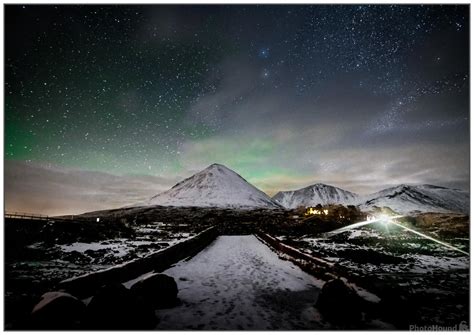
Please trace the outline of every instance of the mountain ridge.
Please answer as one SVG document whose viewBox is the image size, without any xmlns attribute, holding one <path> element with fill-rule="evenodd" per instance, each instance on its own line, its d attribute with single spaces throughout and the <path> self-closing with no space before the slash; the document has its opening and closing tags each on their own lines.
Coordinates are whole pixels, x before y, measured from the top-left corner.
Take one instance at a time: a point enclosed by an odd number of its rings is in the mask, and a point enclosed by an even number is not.
<svg viewBox="0 0 474 335">
<path fill-rule="evenodd" d="M 418 211 L 423 212 L 450 212 L 469 213 L 469 200 L 470 196 L 469 192 L 445 187 L 427 184 L 410 185 L 408 184 L 400 184 L 368 195 L 364 197 L 359 205 L 360 209 L 368 209 L 375 206 L 380 207 L 389 207 L 393 210 L 400 213 L 409 213 Z"/>
<path fill-rule="evenodd" d="M 295 190 L 277 192 L 272 198 L 248 182 L 244 178 L 234 171 L 221 164 L 215 163 L 191 176 L 177 183 L 168 190 L 155 195 L 147 200 L 131 206 L 154 206 L 193 207 L 244 208 L 282 208 L 293 209 L 301 206 L 308 207 L 319 204 L 323 205 L 336 204 L 357 206 L 362 210 L 370 210 L 376 207 L 388 207 L 401 214 L 407 214 L 415 212 L 446 212 L 469 213 L 469 192 L 445 187 L 427 184 L 400 184 L 366 195 L 362 195 L 334 186 L 322 183 L 317 183 Z"/>
<path fill-rule="evenodd" d="M 280 191 L 272 198 L 284 207 L 291 209 L 301 206 L 310 207 L 318 204 L 325 205 L 331 204 L 352 205 L 357 206 L 363 210 L 368 210 L 378 207 L 388 207 L 395 211 L 403 214 L 407 214 L 415 212 L 446 212 L 469 213 L 469 192 L 462 190 L 427 184 L 401 184 L 387 188 L 381 190 L 367 195 L 360 195 L 334 186 L 318 183 L 293 191 Z M 309 197 L 307 190 L 320 189 L 332 189 L 332 194 L 338 195 L 335 197 Z"/>
</svg>

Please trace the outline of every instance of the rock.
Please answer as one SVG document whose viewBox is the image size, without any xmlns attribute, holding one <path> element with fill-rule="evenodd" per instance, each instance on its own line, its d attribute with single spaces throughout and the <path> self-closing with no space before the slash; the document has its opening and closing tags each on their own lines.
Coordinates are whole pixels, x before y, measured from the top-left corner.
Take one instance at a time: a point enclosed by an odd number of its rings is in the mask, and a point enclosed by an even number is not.
<svg viewBox="0 0 474 335">
<path fill-rule="evenodd" d="M 137 294 L 145 298 L 153 307 L 159 308 L 174 307 L 177 303 L 177 297 L 178 289 L 175 281 L 172 277 L 159 273 L 157 274 L 152 274 L 140 280 L 131 287 L 131 290 Z"/>
<path fill-rule="evenodd" d="M 131 260 L 138 258 L 138 256 L 136 252 L 137 251 L 132 250 L 122 257 L 121 256 L 121 261 L 123 262 Z"/>
<path fill-rule="evenodd" d="M 109 251 L 108 249 L 104 249 L 92 250 L 89 249 L 84 252 L 84 254 L 94 259 L 104 257 Z"/>
<path fill-rule="evenodd" d="M 84 329 L 93 330 L 146 330 L 153 329 L 157 323 L 157 319 L 153 309 L 146 301 L 129 290 L 121 284 L 111 284 L 104 286 L 98 290 L 89 303 L 87 307 L 83 324 Z"/>
<path fill-rule="evenodd" d="M 97 264 L 106 265 L 115 264 L 118 262 L 119 258 L 112 254 L 108 254 L 110 255 L 106 255 L 105 257 L 94 260 L 94 263 Z"/>
<path fill-rule="evenodd" d="M 90 257 L 87 256 L 77 251 L 74 250 L 69 252 L 65 253 L 61 256 L 61 259 L 68 262 L 76 264 L 87 264 L 91 261 Z"/>
<path fill-rule="evenodd" d="M 385 264 L 398 264 L 404 261 L 403 258 L 372 250 L 358 249 L 353 250 L 346 250 L 339 252 L 339 255 L 347 259 L 351 260 L 355 262 L 364 264 L 368 263 L 376 265 Z"/>
<path fill-rule="evenodd" d="M 31 328 L 39 330 L 77 330 L 80 326 L 80 322 L 86 307 L 84 303 L 75 297 L 67 293 L 57 291 L 59 292 L 48 292 L 42 295 L 41 299 L 34 307 L 31 313 Z"/>
<path fill-rule="evenodd" d="M 340 279 L 332 279 L 325 283 L 321 291 L 318 299 L 316 303 L 316 306 L 323 316 L 329 321 L 336 324 L 344 324 L 344 325 L 357 323 L 361 318 L 362 300 L 355 291 Z"/>
<path fill-rule="evenodd" d="M 410 301 L 407 297 L 407 292 L 400 287 L 394 286 L 395 287 L 385 288 L 379 307 L 382 314 L 385 319 L 392 323 L 400 329 L 408 329 L 410 324 L 416 323 L 415 319 L 417 308 L 418 310 L 417 304 L 429 304 L 429 302 L 421 302 L 422 296 L 417 297 L 414 301 Z"/>
<path fill-rule="evenodd" d="M 145 244 L 143 245 L 139 245 L 136 249 L 137 251 L 142 252 L 146 252 L 153 248 L 154 249 L 160 249 L 160 248 L 158 245 L 157 247 L 150 244 Z"/>
</svg>

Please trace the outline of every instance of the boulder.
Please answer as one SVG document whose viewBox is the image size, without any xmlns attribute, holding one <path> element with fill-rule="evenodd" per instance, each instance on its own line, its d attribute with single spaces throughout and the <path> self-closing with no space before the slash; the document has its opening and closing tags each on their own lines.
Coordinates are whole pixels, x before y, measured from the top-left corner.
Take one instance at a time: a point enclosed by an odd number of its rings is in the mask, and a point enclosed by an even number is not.
<svg viewBox="0 0 474 335">
<path fill-rule="evenodd" d="M 379 308 L 383 318 L 394 324 L 399 329 L 408 329 L 410 324 L 416 323 L 415 317 L 418 306 L 419 303 L 429 305 L 429 302 L 422 302 L 422 296 L 417 297 L 417 299 L 413 299 L 410 301 L 407 296 L 407 292 L 400 287 L 395 286 L 393 287 L 386 287 L 380 303 Z"/>
<path fill-rule="evenodd" d="M 362 307 L 362 300 L 355 291 L 340 279 L 332 279 L 325 283 L 316 302 L 316 306 L 323 316 L 332 323 L 345 325 L 357 323 L 361 320 L 362 315 L 361 311 Z"/>
<path fill-rule="evenodd" d="M 103 257 L 111 250 L 109 249 L 103 248 L 105 249 L 91 250 L 87 250 L 83 253 L 86 255 L 94 259 Z"/>
<path fill-rule="evenodd" d="M 34 307 L 31 313 L 31 328 L 39 330 L 76 330 L 80 328 L 80 323 L 86 306 L 83 302 L 68 293 L 58 291 L 56 292 L 48 292 L 42 295 L 41 299 Z"/>
<path fill-rule="evenodd" d="M 68 262 L 76 264 L 86 264 L 90 263 L 91 259 L 91 258 L 77 251 L 74 250 L 69 252 L 65 253 L 61 256 L 61 259 Z"/>
<path fill-rule="evenodd" d="M 368 249 L 369 250 L 361 249 L 354 250 L 346 250 L 339 252 L 340 256 L 353 261 L 354 262 L 364 264 L 368 263 L 376 265 L 385 264 L 398 264 L 404 261 L 404 259 L 400 257 L 395 256 L 385 253 L 374 250 Z"/>
<path fill-rule="evenodd" d="M 177 299 L 178 287 L 174 278 L 160 273 L 152 274 L 140 280 L 131 287 L 131 290 L 138 295 L 144 297 L 154 308 L 163 308 L 172 307 L 177 304 Z"/>
<path fill-rule="evenodd" d="M 114 264 L 118 263 L 120 259 L 113 254 L 109 254 L 105 256 L 106 257 L 95 259 L 94 262 L 95 264 L 99 264 L 106 265 Z"/>
<path fill-rule="evenodd" d="M 136 295 L 121 284 L 110 284 L 104 286 L 97 291 L 87 306 L 84 320 L 83 321 L 83 328 L 90 330 L 146 330 L 153 329 L 157 323 L 157 319 L 153 308 L 142 298 Z"/>
</svg>

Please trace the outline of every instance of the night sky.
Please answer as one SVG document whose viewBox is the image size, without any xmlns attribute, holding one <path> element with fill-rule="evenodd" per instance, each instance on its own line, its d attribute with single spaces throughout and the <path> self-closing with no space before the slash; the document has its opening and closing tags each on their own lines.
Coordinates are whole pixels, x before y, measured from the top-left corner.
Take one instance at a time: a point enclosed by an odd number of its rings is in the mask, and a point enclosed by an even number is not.
<svg viewBox="0 0 474 335">
<path fill-rule="evenodd" d="M 169 188 L 176 182 L 215 162 L 226 165 L 269 194 L 321 182 L 341 187 L 354 192 L 367 193 L 400 183 L 424 183 L 469 189 L 469 7 L 432 5 L 250 5 L 206 6 L 184 5 L 113 6 L 91 5 L 5 5 L 5 169 L 6 209 L 48 213 L 73 213 L 130 204 Z"/>
</svg>

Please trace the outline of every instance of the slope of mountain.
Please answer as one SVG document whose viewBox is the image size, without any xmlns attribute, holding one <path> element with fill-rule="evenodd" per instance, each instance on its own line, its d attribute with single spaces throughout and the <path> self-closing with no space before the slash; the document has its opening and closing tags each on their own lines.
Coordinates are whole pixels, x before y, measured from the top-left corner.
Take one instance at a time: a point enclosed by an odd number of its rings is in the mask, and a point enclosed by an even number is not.
<svg viewBox="0 0 474 335">
<path fill-rule="evenodd" d="M 213 164 L 200 172 L 178 183 L 169 190 L 154 196 L 147 201 L 135 205 L 138 206 L 150 206 L 155 205 L 180 207 L 193 206 L 200 207 L 243 208 L 281 208 L 281 206 L 264 193 L 256 188 L 235 172 L 220 164 Z"/>
<path fill-rule="evenodd" d="M 359 202 L 359 195 L 336 187 L 319 183 L 293 191 L 280 191 L 272 198 L 285 208 L 296 208 L 300 206 L 308 207 L 317 205 L 318 204 L 324 205 L 331 204 L 354 205 Z"/>
<path fill-rule="evenodd" d="M 402 184 L 395 187 L 385 189 L 367 196 L 360 202 L 359 206 L 363 211 L 375 207 L 388 207 L 397 212 L 403 214 L 417 211 L 424 212 L 448 212 L 469 213 L 469 192 L 431 185 L 406 185 Z"/>
</svg>

